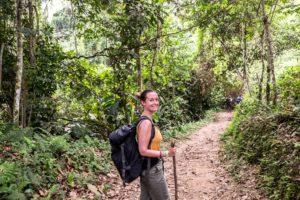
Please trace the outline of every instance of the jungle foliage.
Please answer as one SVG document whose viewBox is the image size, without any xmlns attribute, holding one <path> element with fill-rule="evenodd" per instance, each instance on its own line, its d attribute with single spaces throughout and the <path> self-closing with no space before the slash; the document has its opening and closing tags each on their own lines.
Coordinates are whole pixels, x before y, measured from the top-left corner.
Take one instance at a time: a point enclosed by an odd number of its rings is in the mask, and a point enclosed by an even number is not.
<svg viewBox="0 0 300 200">
<path fill-rule="evenodd" d="M 290 0 L 211 1 L 201 0 L 115 0 L 111 1 L 103 0 L 96 1 L 80 0 L 50 1 L 34 0 L 0 0 L 0 150 L 0 172 L 6 175 L 0 177 L 0 196 L 7 198 L 46 198 L 63 198 L 70 193 L 72 189 L 81 191 L 88 184 L 93 184 L 98 174 L 109 171 L 107 136 L 111 131 L 122 124 L 132 122 L 139 116 L 141 109 L 135 94 L 149 87 L 158 91 L 161 107 L 155 118 L 168 138 L 181 137 L 186 130 L 185 125 L 203 119 L 207 110 L 223 107 L 226 97 L 231 96 L 234 100 L 237 95 L 247 94 L 277 113 L 281 110 L 288 112 L 297 112 L 299 97 L 299 82 L 294 82 L 299 76 L 299 65 L 295 65 L 299 56 L 299 2 Z M 62 8 L 49 17 L 52 4 L 62 3 Z M 286 198 L 294 196 L 292 185 Z M 284 184 L 279 191 L 280 196 L 286 188 Z M 289 183 L 294 184 L 291 179 L 284 179 Z M 273 123 L 280 123 L 274 119 Z"/>
<path fill-rule="evenodd" d="M 250 98 L 245 99 L 242 104 L 238 106 L 232 123 L 225 133 L 222 137 L 228 157 L 234 157 L 238 160 L 242 159 L 248 162 L 259 166 L 259 177 L 264 188 L 270 199 L 300 199 L 299 188 L 300 145 L 300 95 L 300 69 L 298 65 L 289 69 L 278 79 L 281 103 L 274 108 L 262 103 L 256 99 Z M 232 167 L 232 174 L 238 174 L 242 166 Z"/>
<path fill-rule="evenodd" d="M 101 174 L 109 172 L 111 167 L 108 154 L 109 150 L 109 146 L 108 142 L 99 142 L 98 138 L 89 136 L 87 132 L 83 132 L 82 129 L 74 128 L 70 129 L 70 134 L 56 135 L 52 135 L 41 129 L 26 128 L 22 130 L 11 125 L 0 124 L 0 147 L 2 150 L 0 158 L 0 193 L 1 199 L 66 199 L 68 191 L 78 189 L 84 196 L 85 192 L 81 190 L 89 184 L 102 184 L 97 177 Z"/>
</svg>

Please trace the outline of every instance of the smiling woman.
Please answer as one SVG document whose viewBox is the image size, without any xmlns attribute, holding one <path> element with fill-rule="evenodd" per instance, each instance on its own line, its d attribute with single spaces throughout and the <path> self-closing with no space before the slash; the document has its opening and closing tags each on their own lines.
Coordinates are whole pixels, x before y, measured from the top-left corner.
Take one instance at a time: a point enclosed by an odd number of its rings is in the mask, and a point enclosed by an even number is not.
<svg viewBox="0 0 300 200">
<path fill-rule="evenodd" d="M 158 110 L 159 106 L 159 101 L 157 93 L 151 90 L 145 90 L 141 95 L 141 104 L 143 105 L 144 109 L 144 115 L 150 115 Z"/>
<path fill-rule="evenodd" d="M 151 90 L 146 90 L 141 93 L 140 97 L 141 103 L 144 109 L 142 116 L 146 116 L 149 120 L 144 120 L 139 123 L 137 127 L 138 142 L 140 154 L 145 157 L 143 165 L 143 169 L 142 174 L 140 177 L 141 193 L 140 198 L 141 200 L 152 199 L 168 200 L 170 198 L 166 180 L 163 173 L 163 165 L 162 158 L 166 156 L 175 156 L 176 148 L 170 148 L 169 151 L 160 151 L 160 145 L 162 140 L 162 136 L 160 131 L 158 127 L 154 126 L 155 131 L 154 136 L 152 140 L 150 138 L 151 136 L 153 120 L 152 119 L 153 114 L 158 110 L 159 106 L 159 100 L 158 95 L 155 91 Z"/>
</svg>

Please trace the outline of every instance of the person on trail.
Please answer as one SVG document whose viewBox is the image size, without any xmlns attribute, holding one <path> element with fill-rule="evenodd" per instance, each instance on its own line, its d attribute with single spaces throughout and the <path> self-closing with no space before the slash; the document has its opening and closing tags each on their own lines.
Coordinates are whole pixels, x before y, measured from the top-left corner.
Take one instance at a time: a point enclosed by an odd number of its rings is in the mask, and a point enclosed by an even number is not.
<svg viewBox="0 0 300 200">
<path fill-rule="evenodd" d="M 162 136 L 160 131 L 158 127 L 153 125 L 153 120 L 152 115 L 158 110 L 159 106 L 159 102 L 158 95 L 155 91 L 151 90 L 145 90 L 139 95 L 140 99 L 143 109 L 142 116 L 146 116 L 150 120 L 144 120 L 139 123 L 137 127 L 137 135 L 139 151 L 143 157 L 147 158 L 143 164 L 143 169 L 142 173 L 140 177 L 140 185 L 141 189 L 140 200 L 169 200 L 170 197 L 165 177 L 163 171 L 163 165 L 162 158 L 168 156 L 175 156 L 176 148 L 171 148 L 167 151 L 160 151 L 160 145 L 162 140 Z M 153 126 L 155 130 L 155 133 L 151 143 L 149 145 L 151 134 Z"/>
<path fill-rule="evenodd" d="M 242 96 L 238 95 L 236 99 L 236 103 L 238 104 L 242 102 Z"/>
<path fill-rule="evenodd" d="M 232 103 L 232 97 L 231 96 L 227 96 L 225 103 L 225 108 L 228 110 L 232 110 L 233 108 L 233 104 L 232 106 L 233 101 Z"/>
</svg>

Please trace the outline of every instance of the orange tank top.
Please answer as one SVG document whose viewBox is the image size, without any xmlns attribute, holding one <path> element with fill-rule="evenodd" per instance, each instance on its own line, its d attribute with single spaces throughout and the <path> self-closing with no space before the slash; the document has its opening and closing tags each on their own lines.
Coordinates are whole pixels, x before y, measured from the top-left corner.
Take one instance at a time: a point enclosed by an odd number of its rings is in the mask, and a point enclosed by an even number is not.
<svg viewBox="0 0 300 200">
<path fill-rule="evenodd" d="M 160 131 L 158 127 L 154 126 L 155 130 L 155 134 L 153 139 L 152 140 L 150 147 L 151 150 L 160 150 L 160 145 L 162 141 L 162 136 Z M 137 129 L 137 136 L 139 135 L 138 130 L 138 126 Z M 150 132 L 149 136 L 150 138 L 150 134 L 151 134 Z"/>
<path fill-rule="evenodd" d="M 151 143 L 150 148 L 152 150 L 160 150 L 160 145 L 162 141 L 162 136 L 160 131 L 158 127 L 155 126 L 155 135 Z"/>
</svg>

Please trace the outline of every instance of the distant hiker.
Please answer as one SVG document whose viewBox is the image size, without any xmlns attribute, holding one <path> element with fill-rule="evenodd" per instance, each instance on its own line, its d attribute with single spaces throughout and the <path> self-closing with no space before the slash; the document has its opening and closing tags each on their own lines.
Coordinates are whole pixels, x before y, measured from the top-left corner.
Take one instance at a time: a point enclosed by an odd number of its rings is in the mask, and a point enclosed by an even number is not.
<svg viewBox="0 0 300 200">
<path fill-rule="evenodd" d="M 226 98 L 225 105 L 226 109 L 229 110 L 233 109 L 233 105 L 232 98 L 233 97 L 229 96 Z"/>
<path fill-rule="evenodd" d="M 158 110 L 159 106 L 159 102 L 158 95 L 155 91 L 151 90 L 144 90 L 140 95 L 140 100 L 142 105 L 144 109 L 142 115 L 147 117 L 151 120 L 144 120 L 139 123 L 137 127 L 137 132 L 139 151 L 141 155 L 147 158 L 152 158 L 150 159 L 146 159 L 145 165 L 143 167 L 143 171 L 140 177 L 141 192 L 140 196 L 140 200 L 169 200 L 170 197 L 165 177 L 163 171 L 163 167 L 162 158 L 168 156 L 174 156 L 176 152 L 176 148 L 171 148 L 167 151 L 160 151 L 160 145 L 162 140 L 162 136 L 159 128 L 155 125 L 155 134 L 150 145 L 149 144 L 153 123 L 152 117 L 154 113 Z"/>
<path fill-rule="evenodd" d="M 238 95 L 240 96 L 237 96 L 236 101 L 237 105 L 238 104 L 242 101 L 242 96 Z"/>
</svg>

